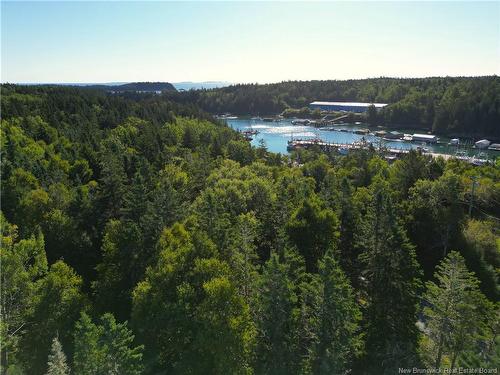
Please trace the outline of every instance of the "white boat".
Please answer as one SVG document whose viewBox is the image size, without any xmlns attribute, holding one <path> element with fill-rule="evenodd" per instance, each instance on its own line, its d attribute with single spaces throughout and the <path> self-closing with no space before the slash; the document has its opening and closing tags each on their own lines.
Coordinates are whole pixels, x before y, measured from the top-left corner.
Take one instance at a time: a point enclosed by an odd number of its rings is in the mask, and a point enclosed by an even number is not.
<svg viewBox="0 0 500 375">
<path fill-rule="evenodd" d="M 404 141 L 409 142 L 413 141 L 413 139 L 412 135 L 408 134 L 404 134 L 403 138 L 401 139 Z"/>
<path fill-rule="evenodd" d="M 489 150 L 500 151 L 500 143 L 493 143 L 495 144 L 491 144 L 488 148 Z"/>
<path fill-rule="evenodd" d="M 449 145 L 456 146 L 458 146 L 460 144 L 460 140 L 457 138 L 453 138 L 455 139 L 451 139 L 449 143 Z"/>
<path fill-rule="evenodd" d="M 491 143 L 490 141 L 486 139 L 483 139 L 476 142 L 475 143 L 475 147 L 479 149 L 485 149 L 489 147 Z"/>
<path fill-rule="evenodd" d="M 296 119 L 291 121 L 291 123 L 294 125 L 306 125 L 310 123 L 310 120 L 306 119 Z"/>
</svg>

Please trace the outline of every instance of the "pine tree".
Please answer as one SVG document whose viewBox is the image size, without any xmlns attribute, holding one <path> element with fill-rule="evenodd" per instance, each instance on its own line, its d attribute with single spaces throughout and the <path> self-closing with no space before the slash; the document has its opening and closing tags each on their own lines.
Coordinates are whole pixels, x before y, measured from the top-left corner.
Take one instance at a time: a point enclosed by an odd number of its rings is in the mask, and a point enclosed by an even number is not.
<svg viewBox="0 0 500 375">
<path fill-rule="evenodd" d="M 257 370 L 258 374 L 287 374 L 291 372 L 292 356 L 293 350 L 292 346 L 293 328 L 293 315 L 294 307 L 297 301 L 293 286 L 288 276 L 289 270 L 287 265 L 280 262 L 278 257 L 274 252 L 264 267 L 260 288 L 259 309 L 257 359 L 258 357 Z"/>
<path fill-rule="evenodd" d="M 133 346 L 134 335 L 127 327 L 127 323 L 117 323 L 113 315 L 108 313 L 101 316 L 101 324 L 98 325 L 92 322 L 89 316 L 83 313 L 76 325 L 75 334 L 75 346 L 74 365 L 75 373 L 85 375 L 137 375 L 142 373 L 142 346 Z"/>
<path fill-rule="evenodd" d="M 420 280 L 420 272 L 413 247 L 409 242 L 403 229 L 398 223 L 393 211 L 391 201 L 386 187 L 382 185 L 377 187 L 363 228 L 365 239 L 361 246 L 363 250 L 361 257 L 364 267 L 364 274 L 366 278 L 366 291 L 368 302 L 365 316 L 366 320 L 366 340 L 367 364 L 378 373 L 394 373 L 398 367 L 411 367 L 417 364 L 416 351 L 418 339 L 418 331 L 416 326 L 417 316 L 418 293 L 421 285 Z"/>
<path fill-rule="evenodd" d="M 337 261 L 328 252 L 320 264 L 320 272 L 322 295 L 322 300 L 319 312 L 318 343 L 315 349 L 315 355 L 314 374 L 344 374 L 350 367 L 360 344 L 358 329 L 359 329 L 360 312 L 355 300 L 352 288 Z"/>
<path fill-rule="evenodd" d="M 256 292 L 256 281 L 258 277 L 257 269 L 256 265 L 258 256 L 256 254 L 254 242 L 256 237 L 257 221 L 253 214 L 248 213 L 239 215 L 236 219 L 236 224 L 229 239 L 230 240 L 229 251 L 230 253 L 228 261 L 232 269 L 235 276 L 235 283 L 239 288 L 240 293 L 246 303 L 252 306 L 254 297 Z"/>
<path fill-rule="evenodd" d="M 54 337 L 52 342 L 51 351 L 48 358 L 48 366 L 47 375 L 67 375 L 70 373 L 70 369 L 67 363 L 66 357 L 63 351 L 62 346 L 57 337 Z"/>
<path fill-rule="evenodd" d="M 432 343 L 429 356 L 434 358 L 431 364 L 437 368 L 443 365 L 444 356 L 448 355 L 451 367 L 455 367 L 457 360 L 463 353 L 473 349 L 479 339 L 487 329 L 488 314 L 493 308 L 479 291 L 479 282 L 473 273 L 469 272 L 461 255 L 457 252 L 451 252 L 437 267 L 436 277 L 438 284 L 431 281 L 427 283 L 427 290 L 423 298 L 428 305 L 423 309 L 427 320 L 427 332 Z"/>
<path fill-rule="evenodd" d="M 339 230 L 340 234 L 339 239 L 339 261 L 342 268 L 350 278 L 351 282 L 354 286 L 358 286 L 359 274 L 359 257 L 358 250 L 356 246 L 356 231 L 358 227 L 358 215 L 353 204 L 351 188 L 347 178 L 342 179 L 341 187 L 342 193 L 340 199 L 340 204 L 341 212 L 339 216 Z"/>
<path fill-rule="evenodd" d="M 131 330 L 127 328 L 127 323 L 117 323 L 113 315 L 108 313 L 101 317 L 102 334 L 101 341 L 101 345 L 105 350 L 104 363 L 101 370 L 106 374 L 115 374 L 138 375 L 142 373 L 142 356 L 143 346 L 133 346 L 134 336 Z"/>
<path fill-rule="evenodd" d="M 73 363 L 74 372 L 83 375 L 93 375 L 98 374 L 99 369 L 103 361 L 103 354 L 99 347 L 99 340 L 102 333 L 102 329 L 92 322 L 91 318 L 87 314 L 82 313 L 80 318 L 76 324 L 74 334 L 74 345 L 75 349 Z"/>
</svg>

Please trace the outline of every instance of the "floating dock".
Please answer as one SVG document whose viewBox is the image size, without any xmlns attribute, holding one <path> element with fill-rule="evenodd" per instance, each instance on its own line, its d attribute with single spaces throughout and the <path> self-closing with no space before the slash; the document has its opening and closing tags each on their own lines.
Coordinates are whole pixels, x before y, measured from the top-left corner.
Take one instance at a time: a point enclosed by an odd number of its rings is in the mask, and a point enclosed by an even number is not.
<svg viewBox="0 0 500 375">
<path fill-rule="evenodd" d="M 317 138 L 313 139 L 297 139 L 288 141 L 287 151 L 291 151 L 299 149 L 307 149 L 315 146 L 325 152 L 337 152 L 341 154 L 345 154 L 351 150 L 366 150 L 372 148 L 376 150 L 381 151 L 392 159 L 391 156 L 397 158 L 409 153 L 410 149 L 394 148 L 379 148 L 375 145 L 369 142 L 363 141 L 351 143 L 350 144 L 326 142 L 320 139 Z M 416 151 L 420 151 L 423 155 L 428 155 L 434 158 L 440 157 L 446 160 L 451 159 L 456 159 L 465 161 L 475 165 L 481 165 L 486 164 L 490 161 L 487 159 L 482 159 L 474 157 L 460 156 L 430 152 L 423 149 L 416 149 Z"/>
</svg>

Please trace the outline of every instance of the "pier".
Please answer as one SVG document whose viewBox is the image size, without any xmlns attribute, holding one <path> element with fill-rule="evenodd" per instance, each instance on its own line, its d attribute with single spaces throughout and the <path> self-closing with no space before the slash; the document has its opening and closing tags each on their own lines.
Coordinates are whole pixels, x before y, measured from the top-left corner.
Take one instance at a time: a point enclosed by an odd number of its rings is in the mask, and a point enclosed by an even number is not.
<svg viewBox="0 0 500 375">
<path fill-rule="evenodd" d="M 350 143 L 338 143 L 326 142 L 318 138 L 313 139 L 297 139 L 288 141 L 287 151 L 291 151 L 299 149 L 307 149 L 312 147 L 316 147 L 325 152 L 337 152 L 344 155 L 353 150 L 366 150 L 372 148 L 383 153 L 390 158 L 392 157 L 399 158 L 411 151 L 409 149 L 395 148 L 388 148 L 380 147 L 369 142 L 365 141 Z M 481 165 L 486 164 L 490 161 L 487 159 L 482 159 L 474 157 L 460 156 L 426 151 L 422 148 L 415 149 L 425 155 L 427 155 L 436 158 L 440 157 L 446 160 L 455 159 L 465 161 L 475 165 Z"/>
</svg>

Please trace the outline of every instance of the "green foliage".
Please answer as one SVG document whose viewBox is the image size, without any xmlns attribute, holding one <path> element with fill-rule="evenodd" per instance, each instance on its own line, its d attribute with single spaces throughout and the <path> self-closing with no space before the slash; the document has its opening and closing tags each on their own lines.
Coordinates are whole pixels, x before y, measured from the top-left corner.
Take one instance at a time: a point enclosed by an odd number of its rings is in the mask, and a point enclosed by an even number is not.
<svg viewBox="0 0 500 375">
<path fill-rule="evenodd" d="M 420 297 L 418 259 L 428 281 L 449 249 L 459 249 L 467 266 L 481 282 L 460 306 L 461 319 L 452 309 L 446 317 L 455 324 L 444 345 L 443 365 L 494 367 L 498 360 L 498 305 L 492 305 L 498 298 L 498 217 L 500 213 L 500 169 L 495 166 L 475 166 L 455 160 L 434 160 L 413 152 L 390 165 L 372 149 L 341 157 L 311 149 L 288 156 L 270 154 L 263 145 L 256 150 L 234 130 L 216 121 L 193 104 L 197 102 L 208 110 L 232 108 L 232 112 L 260 109 L 261 114 L 292 107 L 303 108 L 314 98 L 391 102 L 385 110 L 370 113 L 372 123 L 394 123 L 461 132 L 474 128 L 479 133 L 493 129 L 496 77 L 470 79 L 457 78 L 413 80 L 380 79 L 344 82 L 285 82 L 275 85 L 246 85 L 213 90 L 158 95 L 133 93 L 107 94 L 101 90 L 60 87 L 2 85 L 1 160 L 1 316 L 0 329 L 2 374 L 44 374 L 54 334 L 60 341 L 75 373 L 264 374 L 377 374 L 397 372 L 397 368 L 426 364 L 433 365 L 436 345 L 432 331 L 417 331 L 416 305 Z M 467 217 L 472 179 L 477 180 L 471 217 Z M 438 282 L 435 306 L 445 302 Z M 418 326 L 437 327 L 427 317 Z M 463 93 L 475 88 L 470 100 Z M 131 318 L 131 328 L 121 323 Z M 477 293 L 478 286 L 488 299 Z"/>
<path fill-rule="evenodd" d="M 500 241 L 497 235 L 495 235 L 495 227 L 493 223 L 488 221 L 470 220 L 464 228 L 463 233 L 466 245 L 464 255 L 469 266 L 477 275 L 481 281 L 480 288 L 485 295 L 495 302 L 500 296 L 500 292 L 498 280 L 500 269 Z"/>
<path fill-rule="evenodd" d="M 0 224 L 2 233 L 0 250 L 1 272 L 1 316 L 0 331 L 2 368 L 6 369 L 19 363 L 19 352 L 24 347 L 20 343 L 24 336 L 30 334 L 29 325 L 31 315 L 35 306 L 35 300 L 37 293 L 37 282 L 47 274 L 47 260 L 45 255 L 43 234 L 32 236 L 28 239 L 19 240 L 16 226 L 8 223 L 0 211 Z"/>
<path fill-rule="evenodd" d="M 438 261 L 447 254 L 450 248 L 459 245 L 461 229 L 465 218 L 465 212 L 460 195 L 463 190 L 459 177 L 452 173 L 446 173 L 438 179 L 433 181 L 427 180 L 418 180 L 409 191 L 407 225 L 409 236 L 416 246 L 420 261 L 426 273 L 429 277 Z"/>
<path fill-rule="evenodd" d="M 180 374 L 205 372 L 214 373 L 245 373 L 249 371 L 249 354 L 253 344 L 254 330 L 250 317 L 248 307 L 230 279 L 230 272 L 227 263 L 216 259 L 216 250 L 213 244 L 200 233 L 190 234 L 181 224 L 176 224 L 170 229 L 165 231 L 159 243 L 161 250 L 158 263 L 147 272 L 146 279 L 139 284 L 134 291 L 133 322 L 141 339 L 149 343 L 148 347 L 163 368 L 168 368 L 171 372 Z"/>
<path fill-rule="evenodd" d="M 258 346 L 256 352 L 256 368 L 258 374 L 288 374 L 294 372 L 294 362 L 298 360 L 294 356 L 296 350 L 294 341 L 295 329 L 295 307 L 297 303 L 297 299 L 292 280 L 290 280 L 290 265 L 280 262 L 277 254 L 272 254 L 264 268 L 260 285 L 258 318 Z"/>
<path fill-rule="evenodd" d="M 418 360 L 415 355 L 418 338 L 418 332 L 416 327 L 418 294 L 420 290 L 420 272 L 414 249 L 408 239 L 393 210 L 393 205 L 385 185 L 374 186 L 373 198 L 366 216 L 364 220 L 361 259 L 363 263 L 364 288 L 367 296 L 366 319 L 366 366 L 379 373 L 393 373 L 399 367 L 412 367 L 418 364 Z"/>
<path fill-rule="evenodd" d="M 342 374 L 352 368 L 353 360 L 358 353 L 361 341 L 359 335 L 361 314 L 355 300 L 353 290 L 338 263 L 331 255 L 331 253 L 327 253 L 320 264 L 319 272 L 322 286 L 321 291 L 321 303 L 318 313 L 318 320 L 317 343 L 314 350 L 313 374 Z"/>
<path fill-rule="evenodd" d="M 336 248 L 338 236 L 338 220 L 334 212 L 330 210 L 322 208 L 319 199 L 306 199 L 302 204 L 293 214 L 287 226 L 287 231 L 290 238 L 293 243 L 304 257 L 306 261 L 306 266 L 309 271 L 316 271 L 318 266 L 316 262 L 328 251 Z"/>
<path fill-rule="evenodd" d="M 70 369 L 67 363 L 66 357 L 63 351 L 62 346 L 57 337 L 55 337 L 52 342 L 51 351 L 48 358 L 48 369 L 46 373 L 48 375 L 67 375 L 70 373 Z"/>
<path fill-rule="evenodd" d="M 478 282 L 473 273 L 469 272 L 462 257 L 456 252 L 451 252 L 438 266 L 435 276 L 438 284 L 431 281 L 427 283 L 427 290 L 424 296 L 425 305 L 424 312 L 427 323 L 426 332 L 432 343 L 426 348 L 429 352 L 425 353 L 431 365 L 439 367 L 449 363 L 452 368 L 458 364 L 457 360 L 465 352 L 479 350 L 477 343 L 487 337 L 489 328 L 487 322 L 492 318 L 488 315 L 494 308 L 479 291 Z"/>
<path fill-rule="evenodd" d="M 62 345 L 67 348 L 71 347 L 71 333 L 73 325 L 82 310 L 86 307 L 87 301 L 82 292 L 82 279 L 67 265 L 62 260 L 51 265 L 47 275 L 36 283 L 36 291 L 34 296 L 33 307 L 27 318 L 30 323 L 29 335 L 24 335 L 21 340 L 22 351 L 21 355 L 29 373 L 40 373 L 44 371 L 53 332 L 58 332 Z"/>
<path fill-rule="evenodd" d="M 76 323 L 74 337 L 75 343 L 74 366 L 75 373 L 86 375 L 112 374 L 137 375 L 143 373 L 142 354 L 143 350 L 143 346 L 133 346 L 134 339 L 134 335 L 127 327 L 127 323 L 117 323 L 113 315 L 108 313 L 104 314 L 100 319 L 100 324 L 94 324 L 87 314 L 82 313 L 80 320 Z"/>
</svg>

